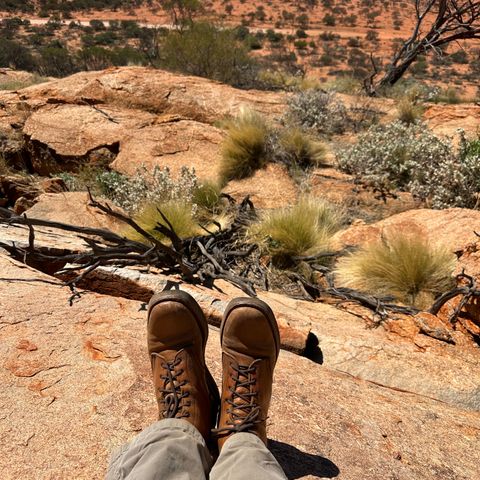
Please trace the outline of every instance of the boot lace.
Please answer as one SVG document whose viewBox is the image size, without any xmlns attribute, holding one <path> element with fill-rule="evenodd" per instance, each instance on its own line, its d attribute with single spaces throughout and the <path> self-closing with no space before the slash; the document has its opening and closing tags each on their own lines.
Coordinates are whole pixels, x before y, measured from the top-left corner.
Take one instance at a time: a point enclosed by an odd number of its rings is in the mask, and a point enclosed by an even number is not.
<svg viewBox="0 0 480 480">
<path fill-rule="evenodd" d="M 157 389 L 160 394 L 160 398 L 159 402 L 164 404 L 164 408 L 161 415 L 165 418 L 181 418 L 190 416 L 189 412 L 183 411 L 183 407 L 190 405 L 183 400 L 189 396 L 189 392 L 184 392 L 183 387 L 188 384 L 187 380 L 179 381 L 178 377 L 185 371 L 177 368 L 181 362 L 181 358 L 177 357 L 172 361 L 163 361 L 159 364 L 164 370 L 165 374 L 159 376 L 162 381 L 163 379 L 163 389 L 161 386 Z M 159 355 L 153 354 L 154 355 L 159 357 Z"/>
<path fill-rule="evenodd" d="M 256 424 L 262 423 L 265 420 L 261 418 L 261 409 L 257 402 L 258 392 L 252 388 L 256 383 L 256 374 L 257 364 L 262 360 L 258 359 L 248 366 L 244 365 L 231 365 L 232 370 L 231 377 L 234 382 L 234 386 L 229 388 L 230 396 L 226 401 L 231 407 L 226 411 L 230 416 L 230 420 L 226 422 L 227 426 L 219 429 L 215 429 L 211 432 L 217 435 L 230 432 L 244 432 L 252 430 Z M 241 389 L 247 389 L 247 392 L 242 392 Z"/>
</svg>

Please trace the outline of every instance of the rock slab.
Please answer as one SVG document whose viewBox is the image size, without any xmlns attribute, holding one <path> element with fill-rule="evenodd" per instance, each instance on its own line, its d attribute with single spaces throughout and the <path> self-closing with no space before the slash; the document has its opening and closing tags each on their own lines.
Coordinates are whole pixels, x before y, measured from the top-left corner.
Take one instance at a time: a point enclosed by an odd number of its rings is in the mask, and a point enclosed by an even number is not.
<svg viewBox="0 0 480 480">
<path fill-rule="evenodd" d="M 85 293 L 70 306 L 71 292 L 47 276 L 0 254 L 0 381 L 2 385 L 0 392 L 0 470 L 4 479 L 32 478 L 39 479 L 91 479 L 103 478 L 111 450 L 131 438 L 156 419 L 156 409 L 146 350 L 145 311 L 139 311 L 141 303 L 92 293 Z M 423 480 L 440 479 L 470 480 L 478 477 L 478 464 L 475 453 L 480 448 L 480 416 L 428 398 L 387 389 L 334 371 L 288 352 L 282 352 L 277 366 L 269 428 L 270 446 L 291 479 L 310 478 Z M 217 331 L 211 331 L 207 349 L 207 361 L 218 383 L 220 379 L 220 351 Z"/>
</svg>

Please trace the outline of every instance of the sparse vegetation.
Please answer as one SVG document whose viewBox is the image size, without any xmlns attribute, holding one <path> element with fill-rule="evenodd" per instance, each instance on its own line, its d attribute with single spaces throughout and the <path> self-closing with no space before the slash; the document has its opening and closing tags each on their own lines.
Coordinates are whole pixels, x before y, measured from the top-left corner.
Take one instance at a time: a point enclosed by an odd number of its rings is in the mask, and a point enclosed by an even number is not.
<svg viewBox="0 0 480 480">
<path fill-rule="evenodd" d="M 289 99 L 289 107 L 287 117 L 290 121 L 305 129 L 310 129 L 318 133 L 330 134 L 341 133 L 347 129 L 349 121 L 347 110 L 343 103 L 336 98 L 334 94 L 315 90 L 307 90 L 298 93 Z"/>
<path fill-rule="evenodd" d="M 346 75 L 342 75 L 323 84 L 322 88 L 328 91 L 332 92 L 350 94 L 352 95 L 357 94 L 361 91 L 362 86 L 360 81 L 356 78 Z"/>
<path fill-rule="evenodd" d="M 259 221 L 250 228 L 249 235 L 250 239 L 260 244 L 274 259 L 278 263 L 291 262 L 297 257 L 312 255 L 318 255 L 329 251 L 332 236 L 341 227 L 341 215 L 336 207 L 326 202 L 314 198 L 302 197 L 294 206 L 266 212 Z"/>
<path fill-rule="evenodd" d="M 161 203 L 155 202 L 150 202 L 145 205 L 134 218 L 138 225 L 155 238 L 162 242 L 167 243 L 166 237 L 160 232 L 156 228 L 158 224 L 169 227 L 169 223 L 177 235 L 181 238 L 188 238 L 202 233 L 194 214 L 195 208 L 192 202 L 177 199 Z M 124 233 L 128 238 L 145 243 L 146 239 L 132 228 L 128 228 Z"/>
<path fill-rule="evenodd" d="M 29 78 L 15 79 L 9 79 L 3 80 L 0 76 L 0 90 L 19 90 L 34 85 L 46 82 L 49 79 L 36 74 L 32 74 Z"/>
<path fill-rule="evenodd" d="M 480 156 L 465 154 L 465 147 L 457 154 L 448 139 L 441 139 L 433 134 L 424 123 L 406 124 L 398 121 L 390 124 L 373 126 L 365 133 L 360 135 L 355 145 L 339 152 L 337 158 L 340 168 L 354 175 L 359 183 L 371 188 L 385 197 L 394 194 L 396 190 L 409 191 L 417 198 L 433 208 L 445 208 L 453 206 L 469 208 L 475 208 L 478 204 L 478 192 L 480 192 Z M 467 140 L 463 139 L 461 143 L 465 145 Z"/>
<path fill-rule="evenodd" d="M 334 33 L 332 27 L 315 38 L 310 38 L 313 32 L 305 31 L 309 24 L 309 13 L 304 4 L 292 11 L 292 6 L 288 6 L 276 16 L 270 16 L 262 5 L 253 5 L 250 12 L 242 14 L 244 25 L 231 29 L 215 26 L 215 17 L 223 23 L 226 11 L 232 13 L 232 5 L 226 0 L 220 12 L 212 12 L 212 7 L 197 0 L 172 0 L 161 2 L 116 0 L 112 2 L 97 0 L 84 0 L 23 2 L 7 0 L 2 9 L 12 12 L 12 16 L 0 20 L 0 63 L 45 75 L 66 75 L 85 70 L 95 70 L 122 65 L 147 65 L 214 78 L 244 88 L 279 88 L 256 78 L 259 69 L 284 70 L 300 78 L 312 68 L 320 68 L 319 77 L 323 82 L 328 76 L 337 77 L 345 74 L 357 77 L 361 83 L 371 71 L 371 62 L 366 50 L 366 40 Z M 425 76 L 428 81 L 455 77 L 459 80 L 476 81 L 477 56 L 474 49 L 462 44 L 460 49 L 441 46 L 436 47 L 439 57 L 422 52 L 418 57 L 420 61 L 412 64 L 408 72 Z M 359 14 L 369 27 L 367 44 L 378 40 L 381 26 L 375 24 L 381 14 L 388 24 L 389 10 L 395 26 L 402 25 L 398 9 L 389 7 L 371 10 L 364 6 L 353 15 L 345 5 L 333 5 L 321 14 L 329 24 L 356 25 Z M 136 9 L 141 6 L 156 9 L 163 8 L 178 28 L 173 30 L 160 27 L 148 28 L 134 19 Z M 113 9 L 121 15 L 132 15 L 132 19 L 104 21 L 96 18 L 83 25 L 72 17 L 75 11 L 94 11 Z M 382 41 L 375 59 L 379 72 L 384 72 L 389 63 L 379 59 L 377 55 L 401 50 L 406 38 L 396 38 L 389 46 Z M 24 16 L 33 13 L 49 19 L 46 25 L 32 25 Z M 265 24 L 265 31 L 250 32 L 246 25 L 259 19 Z M 187 44 L 187 37 L 198 39 L 190 41 L 201 49 L 198 53 Z M 292 34 L 286 35 L 276 30 L 288 26 L 292 29 Z M 208 24 L 210 31 L 195 32 Z M 233 66 L 235 73 L 224 75 Z M 451 66 L 458 64 L 466 66 L 458 69 Z M 232 49 L 226 46 L 233 38 Z M 444 102 L 454 98 L 448 95 Z M 383 88 L 374 87 L 378 93 Z M 260 55 L 252 50 L 261 50 Z"/>
<path fill-rule="evenodd" d="M 258 73 L 257 80 L 264 88 L 273 89 L 278 89 L 296 91 L 301 91 L 313 89 L 322 89 L 322 84 L 318 79 L 306 76 L 297 76 L 281 70 L 262 70 Z"/>
<path fill-rule="evenodd" d="M 5 175 L 9 173 L 10 172 L 10 168 L 3 154 L 1 152 L 0 154 L 0 175 Z"/>
<path fill-rule="evenodd" d="M 321 166 L 325 160 L 326 150 L 323 144 L 297 128 L 288 128 L 281 131 L 278 141 L 278 145 L 280 146 L 280 150 L 277 154 L 277 159 L 284 162 L 290 167 L 305 169 L 313 167 Z"/>
<path fill-rule="evenodd" d="M 392 233 L 387 237 L 375 243 L 368 243 L 357 251 L 339 260 L 336 271 L 336 277 L 339 285 L 363 291 L 376 296 L 391 296 L 397 301 L 423 308 L 428 308 L 436 296 L 448 290 L 453 284 L 452 274 L 455 267 L 456 257 L 445 249 L 433 247 L 423 238 L 412 234 L 398 232 Z"/>
<path fill-rule="evenodd" d="M 267 162 L 267 140 L 269 131 L 265 121 L 258 113 L 245 109 L 240 112 L 237 118 L 233 119 L 227 126 L 228 134 L 222 145 L 222 158 L 220 166 L 220 179 L 225 183 L 234 179 L 241 179 L 249 176 L 256 170 L 263 167 Z"/>
<path fill-rule="evenodd" d="M 465 101 L 459 94 L 455 88 L 450 87 L 446 89 L 439 89 L 437 93 L 433 96 L 432 101 L 436 103 L 457 104 L 461 103 Z"/>
</svg>

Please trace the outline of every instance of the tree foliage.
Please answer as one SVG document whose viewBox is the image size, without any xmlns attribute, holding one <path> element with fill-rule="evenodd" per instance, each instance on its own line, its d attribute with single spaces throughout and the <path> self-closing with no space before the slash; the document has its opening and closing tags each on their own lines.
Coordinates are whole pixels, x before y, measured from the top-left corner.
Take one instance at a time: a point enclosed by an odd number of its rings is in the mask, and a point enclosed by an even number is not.
<svg viewBox="0 0 480 480">
<path fill-rule="evenodd" d="M 201 11 L 202 7 L 200 0 L 161 0 L 160 3 L 163 9 L 171 16 L 172 22 L 175 25 L 182 25 L 191 24 L 195 15 L 196 15 Z"/>
<path fill-rule="evenodd" d="M 180 31 L 173 31 L 168 34 L 162 47 L 160 66 L 184 73 L 214 79 L 226 83 L 236 85 L 242 85 L 253 66 L 253 61 L 249 58 L 247 46 L 236 39 L 234 31 L 227 29 L 219 29 L 208 23 L 199 22 L 193 24 L 187 29 Z"/>
</svg>

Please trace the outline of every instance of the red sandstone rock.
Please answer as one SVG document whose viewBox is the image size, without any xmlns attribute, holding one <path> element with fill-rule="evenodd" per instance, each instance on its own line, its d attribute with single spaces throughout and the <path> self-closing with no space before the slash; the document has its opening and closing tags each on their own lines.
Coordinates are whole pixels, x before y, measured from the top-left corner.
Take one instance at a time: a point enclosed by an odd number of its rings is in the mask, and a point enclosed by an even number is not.
<svg viewBox="0 0 480 480">
<path fill-rule="evenodd" d="M 65 478 L 86 479 L 103 478 L 111 451 L 157 419 L 157 408 L 152 385 L 145 336 L 145 313 L 139 302 L 90 293 L 85 294 L 70 307 L 71 292 L 47 276 L 0 255 L 2 277 L 16 280 L 0 280 L 0 373 L 2 414 L 0 418 L 0 469 L 4 478 Z M 474 453 L 478 449 L 480 426 L 479 412 L 469 412 L 422 395 L 406 393 L 399 388 L 386 388 L 338 371 L 343 366 L 328 367 L 282 351 L 277 365 L 269 421 L 270 446 L 291 479 L 335 478 L 346 480 L 394 478 L 398 480 L 430 480 L 434 478 L 475 478 L 479 470 Z M 220 382 L 221 362 L 218 332 L 211 330 L 207 350 L 207 362 L 216 380 Z M 466 369 L 455 382 L 445 379 L 443 387 L 447 390 L 460 381 L 471 382 L 474 389 L 478 384 Z M 424 363 L 420 370 L 424 383 L 430 382 L 430 364 Z M 397 363 L 396 376 L 413 374 Z M 366 359 L 358 351 L 356 361 L 361 369 Z M 36 344 L 37 349 L 17 348 L 28 343 Z M 346 346 L 347 340 L 339 337 L 338 349 Z M 382 357 L 382 348 L 379 343 L 376 355 Z M 445 374 L 448 370 L 449 357 L 446 353 Z M 348 328 L 346 324 L 338 327 L 340 332 Z"/>
</svg>

